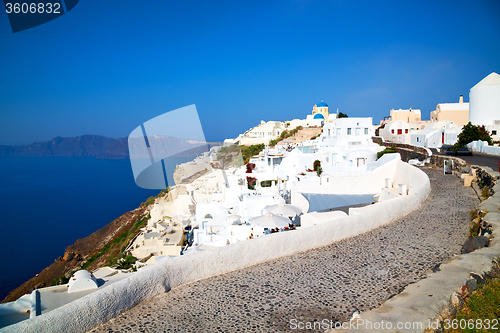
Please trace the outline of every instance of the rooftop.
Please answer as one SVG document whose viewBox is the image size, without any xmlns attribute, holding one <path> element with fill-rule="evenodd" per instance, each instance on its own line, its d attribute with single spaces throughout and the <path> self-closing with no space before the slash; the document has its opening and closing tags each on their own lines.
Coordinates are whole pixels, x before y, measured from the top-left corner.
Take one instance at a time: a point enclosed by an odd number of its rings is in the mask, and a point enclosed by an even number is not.
<svg viewBox="0 0 500 333">
<path fill-rule="evenodd" d="M 462 110 L 469 110 L 469 103 L 439 103 L 438 105 L 441 111 Z"/>
<path fill-rule="evenodd" d="M 500 85 L 500 75 L 494 72 L 493 72 L 487 76 L 473 87 L 470 89 L 478 88 L 476 87 L 495 86 Z"/>
</svg>

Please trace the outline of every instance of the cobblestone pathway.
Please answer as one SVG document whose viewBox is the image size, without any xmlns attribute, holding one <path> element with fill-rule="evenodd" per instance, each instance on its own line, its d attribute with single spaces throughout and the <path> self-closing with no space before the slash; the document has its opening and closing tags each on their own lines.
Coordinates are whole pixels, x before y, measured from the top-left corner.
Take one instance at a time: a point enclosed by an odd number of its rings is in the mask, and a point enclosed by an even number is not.
<svg viewBox="0 0 500 333">
<path fill-rule="evenodd" d="M 422 279 L 440 264 L 447 261 L 460 251 L 468 233 L 469 212 L 476 207 L 479 201 L 473 190 L 462 186 L 458 178 L 450 175 L 444 176 L 441 170 L 424 168 L 431 181 L 431 193 L 420 207 L 408 215 L 390 224 L 367 233 L 320 248 L 300 253 L 222 275 L 191 283 L 177 287 L 153 300 L 143 303 L 91 332 L 236 332 L 244 331 L 267 332 L 289 332 L 291 319 L 304 322 L 327 320 L 340 321 L 348 320 L 356 307 L 362 311 L 379 306 L 388 299 L 397 294 L 407 285 Z"/>
</svg>

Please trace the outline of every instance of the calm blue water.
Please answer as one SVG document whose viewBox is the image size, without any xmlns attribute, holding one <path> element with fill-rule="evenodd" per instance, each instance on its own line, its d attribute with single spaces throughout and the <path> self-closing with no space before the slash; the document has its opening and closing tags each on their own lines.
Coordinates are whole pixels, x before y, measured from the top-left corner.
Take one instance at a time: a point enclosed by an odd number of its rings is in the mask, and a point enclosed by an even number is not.
<svg viewBox="0 0 500 333">
<path fill-rule="evenodd" d="M 51 264 L 56 258 L 64 254 L 65 248 L 79 239 L 87 236 L 126 212 L 136 208 L 149 197 L 157 195 L 160 190 L 147 190 L 139 188 L 135 184 L 129 160 L 111 160 L 80 157 L 0 157 L 0 251 L 2 255 L 2 274 L 0 274 L 0 300 L 6 296 L 9 291 L 17 287 Z M 177 163 L 184 162 L 191 159 L 186 159 Z"/>
</svg>

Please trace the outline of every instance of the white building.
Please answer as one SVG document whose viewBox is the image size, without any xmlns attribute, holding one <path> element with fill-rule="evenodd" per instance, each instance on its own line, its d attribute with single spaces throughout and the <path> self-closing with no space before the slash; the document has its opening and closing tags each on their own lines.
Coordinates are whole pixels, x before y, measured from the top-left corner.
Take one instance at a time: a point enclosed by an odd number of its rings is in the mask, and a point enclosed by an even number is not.
<svg viewBox="0 0 500 333">
<path fill-rule="evenodd" d="M 290 129 L 293 129 L 300 126 L 305 127 L 322 127 L 324 123 L 324 119 L 314 119 L 314 117 L 310 115 L 308 115 L 306 119 L 294 119 L 290 121 Z"/>
<path fill-rule="evenodd" d="M 367 163 L 375 160 L 377 152 L 385 149 L 372 142 L 371 138 L 374 134 L 374 128 L 372 124 L 372 118 L 338 118 L 324 124 L 322 133 L 316 140 L 311 140 L 300 145 L 288 155 L 281 163 L 279 176 L 285 179 L 292 179 L 295 175 L 300 174 L 295 178 L 300 180 L 308 175 L 309 170 L 313 169 L 313 164 L 316 159 L 320 161 L 325 175 L 342 173 L 346 175 L 362 172 L 367 169 Z"/>
<path fill-rule="evenodd" d="M 273 189 L 259 187 L 257 191 L 252 191 L 242 188 L 241 193 L 237 202 L 212 203 L 198 204 L 196 208 L 196 218 L 197 226 L 192 232 L 192 242 L 194 246 L 202 245 L 207 246 L 223 246 L 246 240 L 254 236 L 265 234 L 265 229 L 258 225 L 254 225 L 250 219 L 262 215 L 266 206 L 285 202 L 285 200 Z"/>
<path fill-rule="evenodd" d="M 371 138 L 374 134 L 374 129 L 371 116 L 366 118 L 342 118 L 334 119 L 324 125 L 322 134 L 320 136 L 317 141 L 318 147 L 345 146 L 351 146 L 373 144 Z"/>
<path fill-rule="evenodd" d="M 452 145 L 458 141 L 458 135 L 461 131 L 460 127 L 457 126 L 454 122 L 450 121 L 441 121 L 427 125 L 425 129 L 411 133 L 411 145 L 424 147 L 431 148 L 439 148 L 443 145 Z"/>
<path fill-rule="evenodd" d="M 484 125 L 489 132 L 494 141 L 500 140 L 500 75 L 493 72 L 486 77 L 470 89 L 469 100 L 470 107 L 469 120 L 473 125 Z"/>
<path fill-rule="evenodd" d="M 411 140 L 410 138 L 411 128 L 409 124 L 405 121 L 401 120 L 397 120 L 386 124 L 383 128 L 379 129 L 379 136 L 383 138 L 387 141 L 398 143 L 409 144 Z"/>
<path fill-rule="evenodd" d="M 266 144 L 271 140 L 278 138 L 284 130 L 288 128 L 288 126 L 285 122 L 277 121 L 270 121 L 266 122 L 261 120 L 261 124 L 251 129 L 238 137 L 237 143 L 241 145 Z"/>
</svg>

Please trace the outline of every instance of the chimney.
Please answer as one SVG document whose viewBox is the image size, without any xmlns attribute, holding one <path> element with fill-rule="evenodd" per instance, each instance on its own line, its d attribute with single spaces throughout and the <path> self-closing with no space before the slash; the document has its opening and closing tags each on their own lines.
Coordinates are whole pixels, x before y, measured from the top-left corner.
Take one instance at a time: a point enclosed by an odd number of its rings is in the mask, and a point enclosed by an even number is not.
<svg viewBox="0 0 500 333">
<path fill-rule="evenodd" d="M 463 95 L 461 95 L 460 94 L 459 103 L 463 103 Z"/>
</svg>

